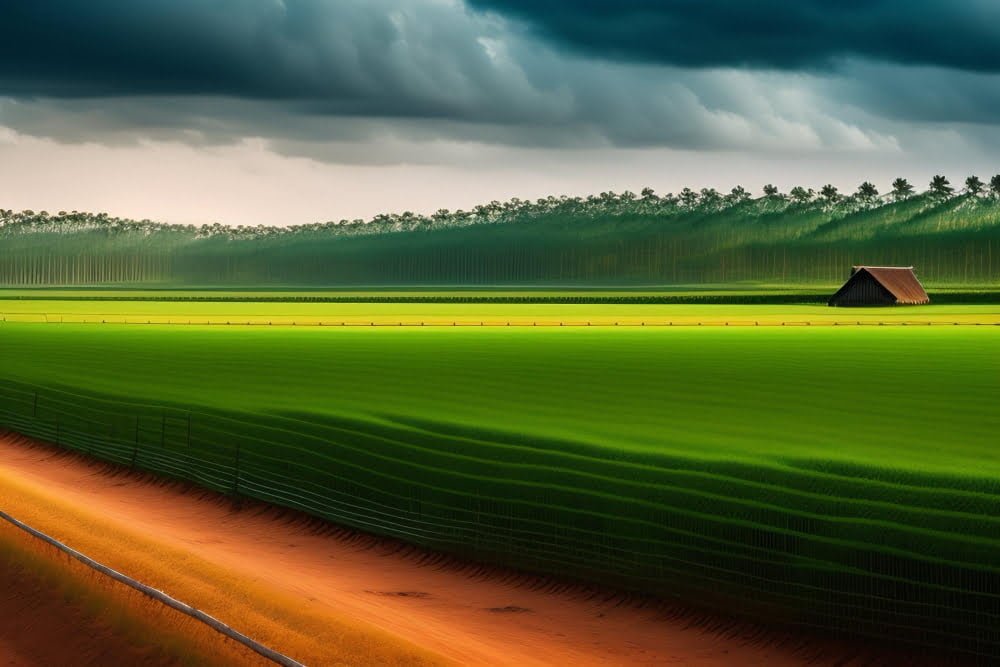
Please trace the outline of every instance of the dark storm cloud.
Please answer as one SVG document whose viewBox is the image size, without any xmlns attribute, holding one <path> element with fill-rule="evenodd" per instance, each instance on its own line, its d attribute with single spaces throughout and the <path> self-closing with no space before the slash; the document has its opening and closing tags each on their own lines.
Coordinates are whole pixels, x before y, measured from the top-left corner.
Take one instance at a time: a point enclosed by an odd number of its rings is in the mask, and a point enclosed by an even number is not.
<svg viewBox="0 0 1000 667">
<path fill-rule="evenodd" d="M 461 17 L 465 10 L 446 3 L 348 0 L 53 0 L 45 2 L 0 2 L 0 94 L 11 96 L 65 97 L 166 96 L 204 95 L 287 102 L 301 109 L 334 115 L 432 117 L 480 115 L 489 119 L 494 108 L 476 88 L 497 83 L 489 57 L 467 31 L 468 22 L 446 20 Z M 511 104 L 500 109 L 509 114 Z M 502 85 L 491 89 L 502 94 Z"/>
<path fill-rule="evenodd" d="M 894 68 L 883 64 L 857 62 L 846 65 L 842 71 L 843 76 L 828 84 L 828 92 L 843 100 L 850 100 L 858 104 L 878 109 L 882 116 L 920 123 L 946 122 L 973 125 L 991 125 L 1000 122 L 1000 75 L 927 67 Z"/>
<path fill-rule="evenodd" d="M 236 143 L 247 137 L 267 139 L 275 150 L 330 160 L 393 162 L 399 155 L 386 147 L 444 142 L 556 148 L 612 146 L 786 152 L 821 150 L 897 150 L 908 138 L 893 122 L 920 123 L 956 121 L 989 125 L 1000 121 L 998 74 L 905 65 L 903 36 L 917 36 L 929 59 L 958 68 L 984 50 L 983 40 L 1000 25 L 999 3 L 953 2 L 948 16 L 935 16 L 930 2 L 871 1 L 844 0 L 822 7 L 817 0 L 733 2 L 724 13 L 718 1 L 525 2 L 497 0 L 0 0 L 0 124 L 22 133 L 65 141 L 135 144 L 149 138 L 199 144 Z M 929 94 L 925 69 L 950 92 L 946 101 Z M 956 41 L 923 35 L 933 19 Z M 981 62 L 994 62 L 1000 55 L 991 49 Z M 710 64 L 767 66 L 702 68 Z M 523 29 L 525 17 L 540 30 Z M 576 43 L 580 52 L 565 49 L 564 42 Z M 834 68 L 817 67 L 839 57 Z M 365 150 L 345 149 L 352 141 Z"/>
<path fill-rule="evenodd" d="M 1000 1 L 980 0 L 728 0 L 468 0 L 471 6 L 525 19 L 545 35 L 591 55 L 693 67 L 744 66 L 784 69 L 824 68 L 840 58 L 860 58 L 906 65 L 918 64 L 987 72 L 1000 71 Z"/>
<path fill-rule="evenodd" d="M 292 52 L 297 39 L 307 48 L 314 47 L 318 2 L 293 2 L 291 12 L 282 3 L 264 0 L 239 1 L 157 0 L 138 2 L 131 0 L 50 1 L 46 2 L 7 2 L 0 5 L 0 77 L 6 92 L 52 96 L 79 96 L 212 93 L 262 98 L 290 98 L 338 85 L 347 91 L 358 84 L 337 76 L 335 81 L 321 79 L 321 74 L 310 67 L 316 54 Z M 387 19 L 366 27 L 382 40 L 392 41 Z"/>
<path fill-rule="evenodd" d="M 518 145 L 668 145 L 695 149 L 785 143 L 787 126 L 757 100 L 768 91 L 724 81 L 695 80 L 681 72 L 568 57 L 533 39 L 512 33 L 505 22 L 473 11 L 457 0 L 96 0 L 68 2 L 0 3 L 0 99 L 0 122 L 21 131 L 68 141 L 128 141 L 177 134 L 188 142 L 224 142 L 246 136 L 263 136 L 302 144 L 309 141 L 369 140 L 386 134 L 419 140 L 437 136 L 455 140 Z"/>
</svg>

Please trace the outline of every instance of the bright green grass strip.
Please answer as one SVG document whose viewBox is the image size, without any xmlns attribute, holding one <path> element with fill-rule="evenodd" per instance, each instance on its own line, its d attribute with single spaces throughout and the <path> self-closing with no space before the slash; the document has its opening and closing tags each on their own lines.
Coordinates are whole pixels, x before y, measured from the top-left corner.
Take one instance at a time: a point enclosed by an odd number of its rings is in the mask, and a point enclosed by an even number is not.
<svg viewBox="0 0 1000 667">
<path fill-rule="evenodd" d="M 193 328 L 6 325 L 0 328 L 0 344 L 6 352 L 0 378 L 139 399 L 252 413 L 296 412 L 370 419 L 382 413 L 498 431 L 509 431 L 590 443 L 613 450 L 652 450 L 715 459 L 758 460 L 817 459 L 904 469 L 994 477 L 1000 474 L 1000 450 L 995 446 L 1000 420 L 995 400 L 1000 391 L 1000 328 L 738 329 L 673 330 L 499 329 L 250 330 Z"/>
</svg>

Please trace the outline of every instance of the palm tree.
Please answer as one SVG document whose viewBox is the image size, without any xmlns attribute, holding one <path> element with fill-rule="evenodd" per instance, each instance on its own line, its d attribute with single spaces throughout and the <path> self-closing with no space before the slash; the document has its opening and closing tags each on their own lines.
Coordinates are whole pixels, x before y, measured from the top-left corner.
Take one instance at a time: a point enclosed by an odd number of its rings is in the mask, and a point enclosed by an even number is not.
<svg viewBox="0 0 1000 667">
<path fill-rule="evenodd" d="M 858 188 L 856 195 L 857 198 L 861 201 L 869 203 L 875 200 L 878 196 L 879 192 L 875 185 L 865 180 Z"/>
<path fill-rule="evenodd" d="M 990 186 L 991 194 L 995 197 L 1000 197 L 1000 174 L 993 176 L 990 181 Z"/>
<path fill-rule="evenodd" d="M 840 200 L 841 196 L 839 195 L 838 188 L 831 184 L 825 184 L 820 190 L 820 196 L 829 203 L 834 203 Z"/>
<path fill-rule="evenodd" d="M 811 188 L 807 189 L 801 186 L 795 186 L 790 191 L 790 196 L 795 203 L 804 204 L 809 202 L 814 198 L 815 192 Z"/>
<path fill-rule="evenodd" d="M 779 192 L 778 188 L 772 184 L 766 184 L 763 188 L 763 192 L 766 198 L 773 198 L 778 196 Z"/>
<path fill-rule="evenodd" d="M 946 177 L 942 175 L 935 175 L 932 179 L 929 185 L 931 194 L 937 197 L 945 198 L 951 195 L 955 191 Z"/>
<path fill-rule="evenodd" d="M 749 199 L 751 195 L 746 189 L 738 185 L 731 189 L 730 193 L 726 195 L 726 199 L 733 203 L 740 203 Z"/>
<path fill-rule="evenodd" d="M 977 196 L 984 190 L 985 185 L 976 175 L 971 175 L 965 181 L 965 188 L 966 192 L 973 196 Z"/>
<path fill-rule="evenodd" d="M 700 192 L 700 197 L 702 205 L 711 208 L 715 208 L 722 202 L 722 197 L 715 188 L 703 188 Z"/>
<path fill-rule="evenodd" d="M 698 202 L 698 193 L 686 187 L 679 193 L 680 202 L 687 208 L 694 208 Z"/>
<path fill-rule="evenodd" d="M 909 197 L 914 193 L 914 188 L 907 179 L 899 177 L 895 179 L 892 184 L 892 196 L 896 201 L 900 201 Z"/>
</svg>

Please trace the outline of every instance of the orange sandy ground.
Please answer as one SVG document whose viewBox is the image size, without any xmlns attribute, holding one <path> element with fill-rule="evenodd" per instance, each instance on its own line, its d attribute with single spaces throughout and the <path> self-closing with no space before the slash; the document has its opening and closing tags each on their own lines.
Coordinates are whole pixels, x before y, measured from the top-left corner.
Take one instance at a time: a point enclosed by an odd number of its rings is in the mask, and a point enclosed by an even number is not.
<svg viewBox="0 0 1000 667">
<path fill-rule="evenodd" d="M 27 667 L 40 664 L 142 664 L 154 666 L 180 664 L 177 660 L 155 654 L 155 647 L 138 645 L 114 632 L 106 623 L 92 617 L 76 604 L 68 603 L 61 593 L 28 570 L 7 566 L 0 578 L 0 665 L 7 667 Z"/>
<path fill-rule="evenodd" d="M 4 522 L 0 527 L 0 667 L 26 667 L 36 665 L 64 665 L 104 667 L 110 665 L 142 665 L 152 667 L 183 667 L 191 665 L 214 667 L 236 664 L 249 666 L 273 664 L 246 648 L 188 617 L 92 570 L 32 536 Z"/>
<path fill-rule="evenodd" d="M 237 509 L 225 498 L 123 471 L 14 436 L 0 436 L 0 509 L 106 564 L 208 612 L 267 645 L 311 665 L 420 664 L 561 665 L 636 664 L 735 665 L 871 664 L 872 655 L 856 647 L 767 632 L 721 619 L 672 611 L 662 606 L 643 606 L 571 586 L 539 586 L 539 579 L 455 562 L 409 547 L 345 531 L 317 530 L 317 523 L 256 504 Z"/>
</svg>

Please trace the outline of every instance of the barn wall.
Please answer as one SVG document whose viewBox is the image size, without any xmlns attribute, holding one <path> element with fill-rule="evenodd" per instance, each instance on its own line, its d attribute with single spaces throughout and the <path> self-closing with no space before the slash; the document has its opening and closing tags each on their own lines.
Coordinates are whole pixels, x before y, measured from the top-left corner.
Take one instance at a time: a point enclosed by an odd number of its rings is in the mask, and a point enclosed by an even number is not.
<svg viewBox="0 0 1000 667">
<path fill-rule="evenodd" d="M 893 305 L 897 302 L 895 297 L 869 274 L 862 273 L 849 282 L 842 291 L 831 300 L 830 305 L 837 306 Z"/>
</svg>

